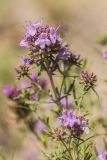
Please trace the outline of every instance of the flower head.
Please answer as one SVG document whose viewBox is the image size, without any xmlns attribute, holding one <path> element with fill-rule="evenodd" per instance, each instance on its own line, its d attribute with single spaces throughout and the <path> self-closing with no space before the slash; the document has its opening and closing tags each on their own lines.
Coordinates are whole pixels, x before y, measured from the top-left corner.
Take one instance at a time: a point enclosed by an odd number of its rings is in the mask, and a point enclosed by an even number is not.
<svg viewBox="0 0 107 160">
<path fill-rule="evenodd" d="M 76 116 L 75 112 L 69 110 L 69 111 L 64 110 L 62 113 L 62 114 L 57 120 L 57 122 L 63 126 L 64 127 L 68 128 L 71 132 L 73 135 L 80 136 L 85 130 L 86 135 L 87 134 L 89 133 L 89 129 L 87 125 L 87 122 L 83 116 Z"/>
<path fill-rule="evenodd" d="M 89 74 L 87 71 L 82 71 L 81 78 L 81 82 L 80 83 L 84 85 L 84 89 L 86 90 L 90 90 L 88 89 L 95 87 L 97 79 L 96 75 L 94 75 L 94 73 Z"/>
<path fill-rule="evenodd" d="M 61 39 L 59 35 L 57 33 L 56 28 L 47 26 L 42 24 L 42 23 L 37 22 L 35 23 L 29 23 L 26 27 L 26 32 L 24 38 L 21 40 L 20 45 L 22 47 L 27 48 L 34 52 L 41 51 L 51 51 L 54 49 L 52 48 L 56 46 L 60 43 Z"/>
<path fill-rule="evenodd" d="M 23 64 L 28 65 L 30 64 L 30 61 L 28 57 L 24 56 L 22 58 Z"/>
<path fill-rule="evenodd" d="M 8 98 L 12 98 L 16 97 L 19 93 L 19 92 L 15 87 L 8 85 L 6 85 L 5 87 L 4 85 L 3 92 Z"/>
<path fill-rule="evenodd" d="M 65 132 L 62 128 L 57 128 L 51 131 L 53 132 L 50 133 L 52 137 L 54 140 L 58 140 L 64 137 L 65 137 L 66 133 Z"/>
<path fill-rule="evenodd" d="M 29 65 L 27 64 L 20 64 L 22 65 L 17 65 L 15 68 L 15 70 L 18 76 L 17 77 L 18 79 L 22 79 L 21 78 L 28 75 L 29 69 Z"/>
<path fill-rule="evenodd" d="M 30 77 L 32 81 L 36 81 L 37 80 L 37 76 L 35 72 L 32 72 L 30 75 Z"/>
<path fill-rule="evenodd" d="M 45 78 L 41 78 L 39 81 L 39 84 L 43 90 L 44 89 L 47 87 L 47 83 L 48 83 L 46 79 Z"/>
<path fill-rule="evenodd" d="M 67 44 L 63 44 L 60 36 L 58 33 L 58 29 L 54 27 L 45 25 L 41 23 L 37 22 L 33 23 L 31 21 L 26 27 L 26 32 L 24 38 L 21 40 L 20 45 L 22 47 L 26 48 L 30 50 L 29 57 L 29 62 L 25 57 L 24 62 L 26 63 L 30 63 L 30 65 L 35 64 L 38 66 L 42 66 L 43 71 L 44 70 L 48 70 L 50 72 L 54 72 L 60 68 L 60 62 L 62 62 L 66 65 L 72 66 L 71 65 L 81 66 L 80 65 L 80 57 L 71 53 Z"/>
</svg>

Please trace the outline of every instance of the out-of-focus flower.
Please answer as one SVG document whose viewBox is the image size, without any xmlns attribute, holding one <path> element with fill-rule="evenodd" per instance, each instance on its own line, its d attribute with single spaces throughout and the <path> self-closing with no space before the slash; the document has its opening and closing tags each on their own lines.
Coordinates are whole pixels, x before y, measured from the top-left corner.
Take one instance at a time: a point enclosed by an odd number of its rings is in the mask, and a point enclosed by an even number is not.
<svg viewBox="0 0 107 160">
<path fill-rule="evenodd" d="M 28 89 L 26 88 L 31 88 L 31 84 L 25 81 L 22 81 L 18 84 L 18 88 L 21 90 Z"/>
<path fill-rule="evenodd" d="M 39 157 L 38 150 L 34 148 L 31 146 L 30 145 L 27 149 L 27 147 L 22 150 L 21 151 L 20 153 L 21 159 L 32 160 L 39 160 Z"/>
<path fill-rule="evenodd" d="M 29 96 L 29 99 L 33 101 L 38 101 L 39 97 L 37 95 L 33 94 Z"/>
<path fill-rule="evenodd" d="M 63 97 L 62 99 L 61 97 L 60 103 L 63 108 L 69 108 L 69 110 L 72 106 L 71 100 L 70 97 L 65 98 L 67 97 Z"/>
<path fill-rule="evenodd" d="M 106 151 L 104 152 L 98 156 L 98 160 L 107 160 L 107 152 Z"/>
<path fill-rule="evenodd" d="M 73 135 L 79 136 L 83 134 L 84 130 L 87 135 L 89 133 L 89 129 L 87 125 L 87 122 L 83 116 L 77 116 L 75 113 L 75 112 L 68 110 L 70 111 L 65 110 L 61 113 L 63 114 L 57 119 L 57 123 L 60 124 L 65 127 L 69 129 Z"/>
<path fill-rule="evenodd" d="M 62 60 L 65 64 L 70 66 L 75 65 L 80 66 L 80 61 L 81 63 L 80 56 L 81 55 L 77 55 L 73 54 L 69 49 L 69 47 L 66 43 L 66 45 L 61 45 L 59 48 L 58 52 L 57 53 L 56 60 L 58 61 Z"/>
<path fill-rule="evenodd" d="M 40 120 L 38 120 L 35 125 L 35 130 L 39 131 L 40 132 L 44 132 L 46 128 L 46 125 Z"/>
<path fill-rule="evenodd" d="M 4 85 L 3 92 L 8 98 L 13 98 L 17 96 L 18 96 L 19 92 L 15 87 L 8 85 L 6 85 L 5 87 Z"/>
<path fill-rule="evenodd" d="M 107 51 L 104 51 L 103 54 L 103 56 L 106 60 L 107 58 Z"/>
<path fill-rule="evenodd" d="M 39 81 L 39 84 L 43 90 L 44 89 L 46 88 L 48 83 L 46 79 L 45 78 L 41 78 Z"/>
</svg>

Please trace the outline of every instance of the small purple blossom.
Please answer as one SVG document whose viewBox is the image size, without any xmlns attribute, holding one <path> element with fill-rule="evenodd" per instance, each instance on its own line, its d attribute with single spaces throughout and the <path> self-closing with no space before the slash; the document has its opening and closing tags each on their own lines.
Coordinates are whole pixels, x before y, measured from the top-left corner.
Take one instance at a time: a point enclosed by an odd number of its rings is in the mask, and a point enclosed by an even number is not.
<svg viewBox="0 0 107 160">
<path fill-rule="evenodd" d="M 86 135 L 87 134 L 89 133 L 89 129 L 87 125 L 87 121 L 85 120 L 83 116 L 76 116 L 75 112 L 69 110 L 69 111 L 64 110 L 62 113 L 62 115 L 57 119 L 57 123 L 60 124 L 65 127 L 69 129 L 74 135 L 79 136 L 85 131 Z"/>
<path fill-rule="evenodd" d="M 43 24 L 40 22 L 33 23 L 31 22 L 27 24 L 26 27 L 26 37 L 34 36 L 37 32 L 37 29 L 40 29 L 38 28 L 43 27 Z"/>
<path fill-rule="evenodd" d="M 106 151 L 104 152 L 98 156 L 98 160 L 107 160 L 107 152 Z"/>
<path fill-rule="evenodd" d="M 35 41 L 35 45 L 39 45 L 41 49 L 45 49 L 46 46 L 50 46 L 51 45 L 51 41 L 47 38 L 47 34 L 45 33 L 41 33 L 37 40 Z"/>
<path fill-rule="evenodd" d="M 25 48 L 29 48 L 29 45 L 27 40 L 24 36 L 24 40 L 23 38 L 20 43 L 20 47 Z"/>
<path fill-rule="evenodd" d="M 15 87 L 8 85 L 6 85 L 5 87 L 4 85 L 3 92 L 8 98 L 12 98 L 16 97 L 19 93 L 19 92 Z"/>
<path fill-rule="evenodd" d="M 53 44 L 54 44 L 58 41 L 59 43 L 61 40 L 61 39 L 59 35 L 57 35 L 56 30 L 54 27 L 50 27 L 50 39 Z"/>
<path fill-rule="evenodd" d="M 30 63 L 29 58 L 25 56 L 24 57 L 23 55 L 22 60 L 25 65 L 29 65 Z"/>
<path fill-rule="evenodd" d="M 14 88 L 12 86 L 8 85 L 7 85 L 3 88 L 3 92 L 7 97 L 11 97 L 14 93 Z"/>
<path fill-rule="evenodd" d="M 104 51 L 103 54 L 103 56 L 106 60 L 107 58 L 107 51 Z"/>
<path fill-rule="evenodd" d="M 64 47 L 63 45 L 60 49 L 59 47 L 57 58 L 59 60 L 68 60 L 69 59 L 71 54 L 69 50 L 68 51 L 68 46 L 66 44 Z"/>
<path fill-rule="evenodd" d="M 41 89 L 45 89 L 47 87 L 47 83 L 48 83 L 46 79 L 45 78 L 41 78 L 39 81 L 39 85 L 43 88 Z"/>
<path fill-rule="evenodd" d="M 37 76 L 35 72 L 32 72 L 30 75 L 30 79 L 31 77 L 32 81 L 36 81 L 37 80 Z"/>
</svg>

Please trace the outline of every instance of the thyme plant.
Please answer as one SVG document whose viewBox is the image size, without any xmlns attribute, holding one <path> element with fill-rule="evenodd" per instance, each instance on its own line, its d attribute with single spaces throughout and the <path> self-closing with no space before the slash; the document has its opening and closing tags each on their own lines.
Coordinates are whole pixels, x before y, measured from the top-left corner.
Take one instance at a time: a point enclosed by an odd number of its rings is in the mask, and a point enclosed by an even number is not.
<svg viewBox="0 0 107 160">
<path fill-rule="evenodd" d="M 91 133 L 90 123 L 88 119 L 88 115 L 85 109 L 84 103 L 85 97 L 90 91 L 94 91 L 96 93 L 95 89 L 97 78 L 94 74 L 84 70 L 84 60 L 80 56 L 73 53 L 70 49 L 69 45 L 65 43 L 61 36 L 58 34 L 59 28 L 52 27 L 45 25 L 40 22 L 33 23 L 31 22 L 26 25 L 24 38 L 20 41 L 20 46 L 29 51 L 26 55 L 22 57 L 21 62 L 15 68 L 17 75 L 18 80 L 26 79 L 28 84 L 23 87 L 6 85 L 3 90 L 4 94 L 10 99 L 15 102 L 15 106 L 11 109 L 17 114 L 17 119 L 23 119 L 27 126 L 35 135 L 38 139 L 42 145 L 41 153 L 43 153 L 42 159 L 53 160 L 92 160 L 96 159 L 92 139 L 94 137 Z M 99 160 L 104 160 L 99 157 Z"/>
</svg>

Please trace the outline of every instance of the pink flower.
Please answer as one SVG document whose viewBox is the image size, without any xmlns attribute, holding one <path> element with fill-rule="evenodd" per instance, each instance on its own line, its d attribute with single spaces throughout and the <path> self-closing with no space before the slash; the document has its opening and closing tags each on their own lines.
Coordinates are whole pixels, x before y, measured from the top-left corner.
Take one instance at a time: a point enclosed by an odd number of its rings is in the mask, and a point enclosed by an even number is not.
<svg viewBox="0 0 107 160">
<path fill-rule="evenodd" d="M 107 51 L 103 52 L 103 56 L 106 60 L 107 58 Z"/>
<path fill-rule="evenodd" d="M 35 72 L 32 72 L 30 75 L 30 79 L 31 77 L 32 81 L 36 81 L 37 80 L 37 76 Z"/>
<path fill-rule="evenodd" d="M 107 160 L 107 152 L 106 151 L 104 152 L 98 156 L 98 160 Z"/>
<path fill-rule="evenodd" d="M 13 98 L 17 96 L 18 96 L 19 92 L 15 87 L 8 85 L 6 85 L 5 87 L 4 85 L 3 92 L 8 98 Z"/>
<path fill-rule="evenodd" d="M 44 89 L 47 87 L 47 80 L 45 78 L 41 78 L 39 81 L 40 86 Z"/>
</svg>

